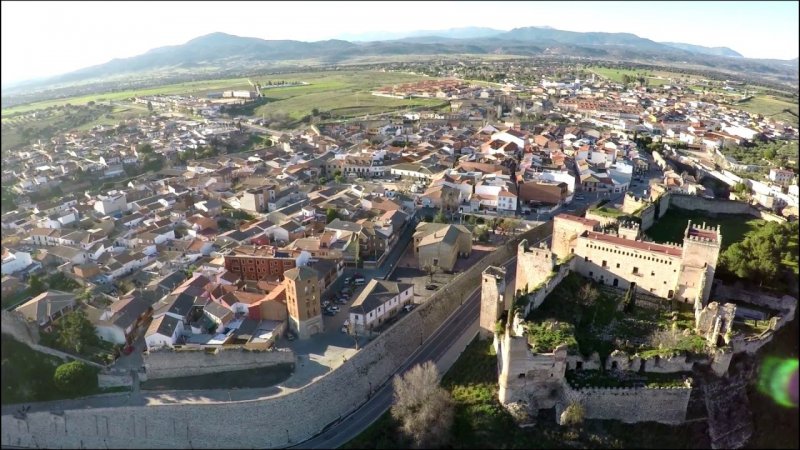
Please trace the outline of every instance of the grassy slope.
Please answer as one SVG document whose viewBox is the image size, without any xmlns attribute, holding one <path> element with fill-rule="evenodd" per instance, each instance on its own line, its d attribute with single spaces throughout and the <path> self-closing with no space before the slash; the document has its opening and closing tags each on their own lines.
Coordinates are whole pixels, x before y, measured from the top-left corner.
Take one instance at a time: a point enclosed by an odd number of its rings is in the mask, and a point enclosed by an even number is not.
<svg viewBox="0 0 800 450">
<path fill-rule="evenodd" d="M 722 245 L 723 250 L 732 244 L 742 239 L 747 232 L 755 230 L 766 221 L 747 215 L 721 215 L 717 217 L 706 216 L 701 212 L 693 212 L 681 210 L 673 207 L 649 229 L 644 233 L 657 242 L 669 242 L 682 243 L 688 220 L 698 223 L 704 222 L 708 225 L 721 225 Z"/>
<path fill-rule="evenodd" d="M 766 117 L 770 117 L 776 120 L 781 120 L 796 124 L 798 123 L 798 104 L 790 102 L 780 98 L 768 95 L 758 95 L 744 102 L 734 105 L 736 108 L 753 113 L 762 115 Z M 788 109 L 794 112 L 794 115 L 784 112 L 783 109 Z"/>
</svg>

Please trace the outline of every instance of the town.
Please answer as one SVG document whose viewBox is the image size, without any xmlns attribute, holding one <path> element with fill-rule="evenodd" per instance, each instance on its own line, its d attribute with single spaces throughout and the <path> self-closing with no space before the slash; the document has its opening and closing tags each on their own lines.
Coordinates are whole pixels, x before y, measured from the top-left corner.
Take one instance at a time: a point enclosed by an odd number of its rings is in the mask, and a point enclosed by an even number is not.
<svg viewBox="0 0 800 450">
<path fill-rule="evenodd" d="M 796 231 L 772 278 L 792 296 L 783 271 L 797 275 L 798 133 L 796 114 L 778 119 L 736 108 L 749 95 L 741 82 L 670 74 L 610 76 L 610 72 L 564 63 L 555 71 L 521 66 L 515 79 L 505 63 L 497 63 L 504 78 L 492 76 L 492 63 L 466 61 L 457 74 L 448 69 L 409 82 L 378 85 L 362 98 L 437 101 L 441 107 L 415 106 L 345 117 L 318 110 L 299 121 L 253 113 L 277 89 L 314 87 L 299 74 L 283 74 L 280 81 L 253 78 L 250 89 L 224 89 L 204 94 L 159 94 L 107 101 L 109 108 L 128 108 L 139 113 L 119 122 L 51 133 L 50 137 L 3 149 L 2 279 L 3 333 L 62 359 L 82 361 L 96 372 L 96 380 L 80 395 L 122 391 L 94 404 L 101 408 L 140 407 L 129 399 L 150 394 L 154 405 L 198 404 L 187 390 L 170 400 L 154 400 L 158 393 L 190 384 L 214 402 L 267 399 L 269 387 L 287 394 L 349 370 L 379 345 L 388 349 L 402 331 L 415 350 L 459 305 L 473 304 L 475 326 L 458 331 L 459 354 L 477 333 L 496 340 L 501 403 L 535 417 L 537 408 L 555 408 L 559 414 L 583 396 L 588 418 L 685 422 L 692 364 L 650 372 L 675 373 L 675 410 L 633 418 L 627 413 L 606 412 L 602 395 L 585 393 L 580 386 L 592 385 L 584 371 L 601 369 L 600 356 L 581 356 L 566 346 L 575 339 L 536 346 L 538 306 L 556 308 L 544 297 L 588 278 L 609 299 L 632 293 L 634 303 L 674 304 L 701 337 L 690 350 L 736 344 L 735 351 L 751 350 L 753 340 L 793 319 L 794 308 L 786 298 L 768 308 L 724 302 L 737 297 L 713 278 L 727 248 L 744 239 L 744 232 L 699 223 L 737 214 Z M 124 440 L 133 446 L 198 444 L 202 432 L 190 438 L 150 418 L 151 431 L 126 431 L 114 438 L 106 431 L 74 432 L 49 413 L 37 445 Z M 380 361 L 377 376 L 364 366 L 357 395 L 332 402 L 314 423 L 302 418 L 261 440 L 247 438 L 242 445 L 281 446 L 309 439 L 345 408 L 354 408 L 376 389 L 396 367 Z M 658 348 L 616 342 L 615 353 L 600 351 L 607 367 L 638 372 L 648 350 L 659 360 Z M 706 360 L 718 375 L 726 374 L 732 353 L 715 353 Z M 764 272 L 728 267 L 727 271 L 755 286 Z M 7 415 L 4 408 L 3 427 L 17 429 L 27 414 Z M 222 445 L 229 433 L 208 434 L 206 446 Z M 51 112 L 26 112 L 13 120 L 32 121 Z M 459 292 L 448 312 L 429 312 Z M 555 380 L 547 380 L 543 363 L 560 367 Z M 424 312 L 442 320 L 413 327 Z M 390 74 L 413 66 L 369 66 Z M 552 387 L 573 402 L 540 395 Z M 103 419 L 101 427 L 122 427 L 122 418 Z M 14 442 L 32 440 L 33 434 L 14 431 Z M 742 443 L 712 438 L 718 449 Z M 18 396 L 13 403 L 52 399 Z M 100 106 L 93 105 L 55 107 L 67 111 Z M 266 368 L 273 376 L 244 376 Z M 55 425 L 62 441 L 47 437 Z M 50 409 L 35 406 L 29 418 Z M 507 267 L 504 252 L 518 260 Z M 725 331 L 743 329 L 735 340 Z M 242 376 L 215 377 L 238 370 Z"/>
</svg>

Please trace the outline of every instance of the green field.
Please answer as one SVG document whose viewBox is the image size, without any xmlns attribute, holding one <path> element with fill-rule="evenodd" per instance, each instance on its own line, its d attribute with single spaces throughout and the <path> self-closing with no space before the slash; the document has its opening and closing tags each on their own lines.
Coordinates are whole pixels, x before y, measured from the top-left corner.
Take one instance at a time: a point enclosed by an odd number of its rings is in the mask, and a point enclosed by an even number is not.
<svg viewBox="0 0 800 450">
<path fill-rule="evenodd" d="M 90 101 L 103 102 L 126 99 L 137 96 L 164 94 L 203 94 L 214 91 L 237 89 L 249 89 L 250 86 L 246 78 L 212 80 L 180 83 L 151 88 L 120 91 L 50 100 L 11 107 L 2 109 L 2 117 L 7 117 L 12 115 L 50 107 L 64 105 L 68 103 L 75 105 L 85 104 Z"/>
<path fill-rule="evenodd" d="M 613 82 L 619 83 L 623 83 L 623 75 L 627 75 L 633 77 L 635 77 L 641 74 L 647 77 L 654 75 L 651 71 L 645 70 L 634 70 L 600 67 L 594 67 L 588 70 Z"/>
<path fill-rule="evenodd" d="M 395 99 L 370 95 L 372 90 L 383 86 L 414 82 L 431 78 L 400 73 L 369 71 L 352 72 L 295 74 L 283 75 L 275 80 L 281 79 L 307 82 L 309 85 L 266 89 L 261 92 L 270 102 L 256 109 L 255 115 L 267 117 L 284 115 L 294 120 L 299 120 L 311 114 L 314 107 L 322 113 L 330 113 L 332 118 L 345 118 L 380 113 L 412 107 L 425 107 L 436 108 L 448 104 L 448 100 L 436 99 Z"/>
<path fill-rule="evenodd" d="M 780 120 L 795 124 L 798 124 L 798 104 L 776 97 L 768 95 L 758 95 L 744 102 L 732 104 L 732 106 L 741 110 L 771 118 L 774 120 Z M 785 108 L 791 110 L 794 114 L 784 112 Z"/>
<path fill-rule="evenodd" d="M 521 429 L 498 401 L 497 359 L 490 341 L 481 341 L 476 339 L 466 349 L 442 380 L 442 385 L 452 394 L 455 401 L 455 415 L 450 442 L 443 448 L 495 448 L 518 449 L 541 448 L 699 448 L 708 447 L 708 440 L 702 424 L 691 424 L 674 427 L 651 422 L 635 424 L 626 424 L 616 421 L 586 420 L 579 428 L 557 426 L 553 412 L 540 414 L 535 427 Z M 387 412 L 360 435 L 341 448 L 363 449 L 411 448 L 401 435 L 398 424 Z"/>
<path fill-rule="evenodd" d="M 766 222 L 748 215 L 720 215 L 716 217 L 707 216 L 699 211 L 687 211 L 671 207 L 663 217 L 657 220 L 655 224 L 644 233 L 656 242 L 665 242 L 682 243 L 688 220 L 692 220 L 695 224 L 705 222 L 707 226 L 721 226 L 722 242 L 722 251 L 734 243 L 742 240 L 746 233 L 755 230 Z"/>
</svg>

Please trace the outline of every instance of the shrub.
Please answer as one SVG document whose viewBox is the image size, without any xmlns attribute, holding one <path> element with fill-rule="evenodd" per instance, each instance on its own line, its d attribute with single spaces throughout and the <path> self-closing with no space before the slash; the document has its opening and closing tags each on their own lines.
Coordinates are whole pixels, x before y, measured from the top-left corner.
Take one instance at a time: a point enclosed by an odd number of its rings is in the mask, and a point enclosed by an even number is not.
<svg viewBox="0 0 800 450">
<path fill-rule="evenodd" d="M 83 394 L 88 393 L 97 387 L 97 377 L 96 370 L 88 365 L 80 361 L 73 361 L 61 365 L 56 368 L 53 379 L 57 388 L 63 392 L 73 394 Z"/>
</svg>

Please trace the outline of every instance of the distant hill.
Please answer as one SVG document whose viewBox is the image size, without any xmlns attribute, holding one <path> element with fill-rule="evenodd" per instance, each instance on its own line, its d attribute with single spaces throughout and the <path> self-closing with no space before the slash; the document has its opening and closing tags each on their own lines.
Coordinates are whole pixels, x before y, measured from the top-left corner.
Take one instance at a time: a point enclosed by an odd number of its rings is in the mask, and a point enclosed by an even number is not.
<svg viewBox="0 0 800 450">
<path fill-rule="evenodd" d="M 708 47 L 690 44 L 669 42 L 662 42 L 662 44 L 672 47 L 688 51 L 693 53 L 729 57 L 743 57 L 741 54 L 727 47 Z"/>
<path fill-rule="evenodd" d="M 728 70 L 749 75 L 761 75 L 796 84 L 798 76 L 797 59 L 792 61 L 747 59 L 727 48 L 738 57 L 722 56 L 712 53 L 697 53 L 706 47 L 660 43 L 628 33 L 576 32 L 557 30 L 547 27 L 526 27 L 505 31 L 476 27 L 434 31 L 412 31 L 400 40 L 396 38 L 365 42 L 353 42 L 339 39 L 311 42 L 288 40 L 266 40 L 220 33 L 213 33 L 190 40 L 184 44 L 157 48 L 138 56 L 114 60 L 66 74 L 41 80 L 32 80 L 3 88 L 3 100 L 32 92 L 43 92 L 57 87 L 114 82 L 121 78 L 134 76 L 138 80 L 162 78 L 171 71 L 186 73 L 198 71 L 227 74 L 266 69 L 295 61 L 297 65 L 322 64 L 341 64 L 366 56 L 374 60 L 392 61 L 394 56 L 409 55 L 499 54 L 527 56 L 558 56 L 592 58 L 615 61 L 628 61 L 652 64 L 687 64 L 714 70 Z M 706 49 L 710 51 L 726 53 L 719 49 Z"/>
<path fill-rule="evenodd" d="M 466 39 L 479 38 L 493 36 L 503 33 L 505 31 L 482 27 L 463 27 L 444 30 L 413 31 L 399 32 L 377 32 L 350 34 L 344 34 L 339 36 L 340 39 L 356 42 L 364 42 L 393 40 L 409 38 L 434 36 L 439 37 L 455 39 Z"/>
</svg>

